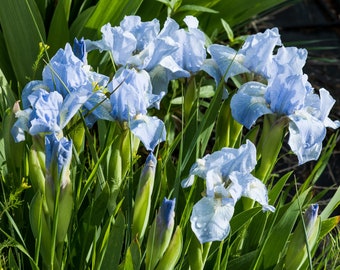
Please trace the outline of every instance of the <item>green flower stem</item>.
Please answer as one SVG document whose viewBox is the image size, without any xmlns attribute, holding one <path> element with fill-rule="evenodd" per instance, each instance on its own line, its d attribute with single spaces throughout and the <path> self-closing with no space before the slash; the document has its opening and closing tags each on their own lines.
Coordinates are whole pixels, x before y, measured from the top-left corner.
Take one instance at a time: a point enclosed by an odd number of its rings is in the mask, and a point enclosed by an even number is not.
<svg viewBox="0 0 340 270">
<path fill-rule="evenodd" d="M 264 118 L 263 129 L 257 151 L 258 155 L 259 161 L 258 165 L 255 171 L 255 176 L 259 179 L 266 183 L 276 163 L 281 149 L 284 136 L 286 131 L 287 119 L 285 118 L 281 118 L 277 120 L 275 115 L 266 115 Z"/>
<path fill-rule="evenodd" d="M 51 254 L 50 269 L 52 270 L 56 269 L 60 269 L 59 261 L 57 256 L 55 256 L 56 252 L 57 240 L 58 224 L 59 212 L 59 202 L 60 192 L 60 188 L 56 188 L 55 191 L 55 199 L 53 217 L 51 240 L 51 244 L 50 249 Z M 57 183 L 57 187 L 61 186 L 59 185 L 61 184 Z M 60 178 L 59 181 L 56 182 L 60 182 Z"/>
<path fill-rule="evenodd" d="M 230 107 L 230 97 L 224 101 L 221 106 L 217 121 L 216 128 L 216 141 L 214 146 L 214 150 L 219 150 L 224 147 L 235 147 L 236 143 L 239 139 L 243 126 L 233 119 Z"/>
</svg>

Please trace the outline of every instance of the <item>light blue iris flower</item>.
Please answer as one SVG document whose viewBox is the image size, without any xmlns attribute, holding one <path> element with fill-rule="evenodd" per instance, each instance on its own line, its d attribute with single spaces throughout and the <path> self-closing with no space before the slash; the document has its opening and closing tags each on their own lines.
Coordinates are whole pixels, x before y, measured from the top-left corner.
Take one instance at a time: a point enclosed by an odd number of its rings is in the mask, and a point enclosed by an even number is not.
<svg viewBox="0 0 340 270">
<path fill-rule="evenodd" d="M 248 36 L 240 50 L 238 51 L 228 46 L 213 44 L 208 47 L 208 51 L 211 56 L 211 59 L 206 59 L 201 68 L 203 70 L 215 79 L 216 85 L 220 83 L 223 78 L 225 82 L 231 77 L 243 73 L 248 73 L 252 72 L 261 75 L 265 78 L 269 78 L 271 75 L 271 64 L 273 61 L 273 51 L 275 47 L 281 45 L 280 35 L 279 35 L 277 27 L 272 29 L 268 29 L 263 33 L 256 33 L 258 34 Z M 227 98 L 228 94 L 226 91 L 223 98 Z"/>
<path fill-rule="evenodd" d="M 68 94 L 72 92 L 76 92 L 80 90 L 87 90 L 88 92 L 92 92 L 92 83 L 89 79 L 87 74 L 83 68 L 84 64 L 79 58 L 75 56 L 72 50 L 71 45 L 67 43 L 65 46 L 65 49 L 59 49 L 55 55 L 51 59 L 49 63 L 43 70 L 43 83 L 48 86 L 51 91 L 57 91 L 64 97 Z"/>
<path fill-rule="evenodd" d="M 189 30 L 180 29 L 178 24 L 173 20 L 169 18 L 167 20 L 160 36 L 171 37 L 178 44 L 178 48 L 171 56 L 177 64 L 185 70 L 190 72 L 195 73 L 199 71 L 206 57 L 205 39 L 205 35 L 202 31 L 198 29 L 199 22 L 196 17 L 191 16 L 187 16 L 183 19 Z"/>
<path fill-rule="evenodd" d="M 96 121 L 98 119 L 112 120 L 106 112 L 109 102 L 103 92 L 109 81 L 109 77 L 93 71 L 90 65 L 87 64 L 87 59 L 86 44 L 83 38 L 79 40 L 75 39 L 74 41 L 73 48 L 67 43 L 64 49 L 59 49 L 55 55 L 51 59 L 49 63 L 43 70 L 43 78 L 42 83 L 45 84 L 50 91 L 58 91 L 65 99 L 69 93 L 75 93 L 79 96 L 82 95 L 87 98 L 87 100 L 84 105 L 84 113 L 86 122 L 88 126 L 92 126 Z"/>
<path fill-rule="evenodd" d="M 157 144 L 165 140 L 166 133 L 164 123 L 156 117 L 147 116 L 147 109 L 154 107 L 159 108 L 160 96 L 152 94 L 152 88 L 150 78 L 147 72 L 143 70 L 139 71 L 132 69 L 127 69 L 121 68 L 116 74 L 115 78 L 109 83 L 108 88 L 111 94 L 110 97 L 111 105 L 112 109 L 111 114 L 114 119 L 123 122 L 127 122 L 132 133 L 138 137 L 149 151 L 153 151 Z"/>
<path fill-rule="evenodd" d="M 170 18 L 167 19 L 161 31 L 159 21 L 155 19 L 149 22 L 142 22 L 140 17 L 136 16 L 125 16 L 119 27 L 113 27 L 109 24 L 104 25 L 101 30 L 102 34 L 102 39 L 97 41 L 86 40 L 87 51 L 97 49 L 110 52 L 115 63 L 126 68 L 134 68 L 140 70 L 146 70 L 149 74 L 153 88 L 153 93 L 158 94 L 162 97 L 167 91 L 169 81 L 180 78 L 189 77 L 191 72 L 193 73 L 199 70 L 206 56 L 204 44 L 205 42 L 205 34 L 198 29 L 198 23 L 197 19 L 191 16 L 186 17 L 184 20 L 188 27 L 188 31 L 179 28 L 178 24 Z"/>
<path fill-rule="evenodd" d="M 139 71 L 135 69 L 125 69 L 123 68 L 118 71 L 113 79 L 108 85 L 108 89 L 110 93 L 110 99 L 112 106 L 112 114 L 115 119 L 122 121 L 128 121 L 138 114 L 146 114 L 148 108 L 154 107 L 159 108 L 160 96 L 152 94 L 152 88 L 150 78 L 147 72 L 143 70 Z"/>
<path fill-rule="evenodd" d="M 228 148 L 223 148 L 198 160 L 191 168 L 189 177 L 182 181 L 182 187 L 187 187 L 193 185 L 195 175 L 206 180 L 206 189 L 205 196 L 198 202 L 194 205 L 191 217 L 191 226 L 193 231 L 201 243 L 216 241 L 220 241 L 226 238 L 230 230 L 230 221 L 234 213 L 234 208 L 236 203 L 242 196 L 250 198 L 261 204 L 263 211 L 275 211 L 274 207 L 268 204 L 267 190 L 264 184 L 258 179 L 253 176 L 250 172 L 255 168 L 256 162 L 256 147 L 249 141 L 238 149 Z"/>
<path fill-rule="evenodd" d="M 12 128 L 11 132 L 16 142 L 22 141 L 25 139 L 24 132 L 27 132 L 32 135 L 42 134 L 42 135 L 54 133 L 61 134 L 63 129 L 86 101 L 88 97 L 86 94 L 69 93 L 64 100 L 61 94 L 55 91 L 49 93 L 47 90 L 43 89 L 41 84 L 35 82 L 27 85 L 23 91 L 25 94 L 26 99 L 24 105 L 24 110 L 20 110 L 15 114 L 17 119 Z"/>
<path fill-rule="evenodd" d="M 290 137 L 288 142 L 292 150 L 298 157 L 299 164 L 318 159 L 322 148 L 322 142 L 326 134 L 326 127 L 336 128 L 340 127 L 340 122 L 329 120 L 328 115 L 335 102 L 326 89 L 319 89 L 320 96 L 316 95 L 307 79 L 307 75 L 302 75 L 302 70 L 294 68 L 288 68 L 283 64 L 288 62 L 296 56 L 294 61 L 299 61 L 301 66 L 305 61 L 298 57 L 302 51 L 294 50 L 285 50 L 285 57 L 279 55 L 272 64 L 273 70 L 277 70 L 277 75 L 268 79 L 268 85 L 258 82 L 249 82 L 242 85 L 236 94 L 232 97 L 231 104 L 232 116 L 239 122 L 249 129 L 256 121 L 260 117 L 265 114 L 276 114 L 279 116 L 286 116 L 290 119 L 289 126 Z"/>
</svg>

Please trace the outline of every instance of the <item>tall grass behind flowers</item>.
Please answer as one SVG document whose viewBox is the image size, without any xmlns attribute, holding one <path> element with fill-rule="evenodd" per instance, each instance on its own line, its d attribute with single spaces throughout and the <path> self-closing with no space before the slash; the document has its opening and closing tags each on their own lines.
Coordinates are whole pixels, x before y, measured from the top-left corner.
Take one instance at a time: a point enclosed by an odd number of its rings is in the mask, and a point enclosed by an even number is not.
<svg viewBox="0 0 340 270">
<path fill-rule="evenodd" d="M 2 268 L 27 269 L 306 269 L 334 267 L 339 263 L 339 257 L 331 260 L 329 256 L 339 250 L 339 236 L 333 234 L 340 217 L 332 215 L 340 200 L 340 188 L 335 192 L 325 208 L 321 209 L 318 203 L 325 194 L 314 194 L 313 186 L 318 179 L 334 149 L 338 135 L 337 131 L 325 142 L 327 128 L 334 130 L 340 128 L 340 122 L 327 117 L 335 101 L 326 89 L 314 90 L 303 70 L 308 50 L 283 46 L 277 27 L 246 37 L 239 47 L 209 43 L 195 16 L 185 16 L 183 29 L 174 19 L 168 18 L 162 26 L 157 19 L 145 22 L 138 16 L 125 16 L 117 27 L 109 23 L 102 26 L 100 40 L 84 37 L 66 45 L 49 58 L 47 46 L 41 46 L 41 56 L 45 62 L 41 80 L 31 80 L 21 89 L 21 102 L 16 102 L 6 81 L 1 81 L 2 100 L 1 159 L 1 264 Z M 293 171 L 277 176 L 274 167 L 283 155 L 296 155 L 299 165 L 317 159 L 315 168 L 307 179 L 297 179 L 304 184 L 297 186 Z M 320 253 L 319 248 L 326 240 L 331 239 L 329 249 Z M 91 61 L 92 56 L 101 57 L 97 67 Z M 286 141 L 291 150 L 286 154 L 282 146 Z M 295 190 L 293 197 L 288 197 L 292 186 Z"/>
</svg>

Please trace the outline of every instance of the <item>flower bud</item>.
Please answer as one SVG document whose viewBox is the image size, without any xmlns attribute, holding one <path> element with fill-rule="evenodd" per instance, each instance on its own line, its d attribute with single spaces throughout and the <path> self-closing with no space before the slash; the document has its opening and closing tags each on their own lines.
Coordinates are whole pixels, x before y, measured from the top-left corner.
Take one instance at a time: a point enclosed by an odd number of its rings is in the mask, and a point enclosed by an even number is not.
<svg viewBox="0 0 340 270">
<path fill-rule="evenodd" d="M 174 226 L 174 219 L 175 211 L 174 213 L 175 204 L 175 200 L 169 200 L 164 198 L 163 202 L 149 232 L 146 250 L 146 261 L 145 259 L 147 269 L 154 269 L 161 258 L 162 258 L 165 251 L 168 248 Z"/>
<path fill-rule="evenodd" d="M 33 143 L 29 152 L 29 174 L 32 185 L 35 191 L 40 191 L 43 195 L 45 191 L 45 175 L 46 171 L 45 162 L 45 156 L 44 147 L 42 142 L 42 138 L 39 136 L 33 136 Z"/>
<path fill-rule="evenodd" d="M 182 252 L 183 240 L 181 227 L 177 226 L 176 230 L 167 249 L 164 254 L 157 266 L 156 270 L 169 269 L 167 270 L 174 269 L 174 268 L 180 257 Z"/>
<path fill-rule="evenodd" d="M 45 140 L 46 162 L 46 180 L 45 191 L 47 204 L 52 217 L 54 212 L 55 204 L 58 204 L 58 210 L 57 237 L 56 239 L 58 243 L 63 241 L 67 232 L 73 208 L 73 203 L 72 184 L 70 180 L 70 173 L 69 168 L 72 155 L 72 141 L 69 141 L 64 137 L 59 140 L 54 134 L 50 136 L 46 136 Z"/>
<path fill-rule="evenodd" d="M 139 145 L 139 141 L 128 129 L 122 130 L 122 132 L 113 144 L 109 163 L 108 174 L 109 183 L 111 195 L 108 205 L 108 209 L 111 214 L 114 211 L 116 204 L 117 197 L 120 191 L 120 187 L 122 184 L 122 182 L 130 168 L 133 157 L 136 153 Z"/>
<path fill-rule="evenodd" d="M 134 208 L 133 223 L 132 234 L 134 235 L 138 234 L 138 238 L 141 239 L 143 238 L 146 228 L 148 224 L 151 204 L 151 197 L 153 189 L 155 176 L 155 172 L 157 163 L 157 161 L 153 153 L 150 153 L 145 163 L 145 165 L 141 173 L 137 191 L 136 196 Z"/>
<path fill-rule="evenodd" d="M 306 211 L 303 217 L 304 223 L 301 221 L 297 226 L 293 234 L 289 243 L 286 255 L 285 261 L 286 269 L 292 269 L 296 270 L 300 268 L 304 263 L 308 256 L 308 252 L 313 249 L 317 239 L 320 229 L 320 219 L 318 216 L 318 204 L 312 204 Z"/>
</svg>

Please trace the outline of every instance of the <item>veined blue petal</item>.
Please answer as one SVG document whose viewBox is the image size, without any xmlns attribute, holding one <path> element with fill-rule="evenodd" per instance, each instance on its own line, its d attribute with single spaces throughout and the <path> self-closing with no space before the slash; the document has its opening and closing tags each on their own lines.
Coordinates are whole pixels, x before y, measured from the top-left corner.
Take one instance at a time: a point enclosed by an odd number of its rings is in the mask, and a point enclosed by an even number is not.
<svg viewBox="0 0 340 270">
<path fill-rule="evenodd" d="M 305 98 L 307 94 L 307 90 L 305 86 L 306 77 L 302 75 L 294 75 L 286 77 L 280 77 L 278 76 L 270 80 L 267 90 L 265 94 L 265 98 L 270 105 L 271 110 L 276 113 L 284 115 L 289 115 L 293 114 L 296 110 L 300 110 L 304 105 Z"/>
<path fill-rule="evenodd" d="M 85 115 L 85 117 L 86 125 L 90 127 L 99 119 L 111 121 L 112 121 L 116 120 L 112 117 L 111 113 L 112 111 L 112 105 L 110 101 L 105 94 L 101 91 L 95 91 L 89 98 L 84 105 L 84 110 L 83 115 Z"/>
<path fill-rule="evenodd" d="M 87 75 L 83 69 L 84 63 L 74 55 L 71 46 L 67 43 L 64 49 L 59 49 L 55 55 L 51 59 L 49 63 L 43 70 L 43 82 L 48 86 L 51 91 L 57 91 L 64 97 L 70 92 L 77 91 L 81 89 L 86 89 L 90 92 L 92 92 L 92 83 L 88 80 Z"/>
<path fill-rule="evenodd" d="M 201 243 L 204 243 L 214 241 L 221 241 L 226 238 L 229 233 L 230 229 L 230 221 L 233 215 L 234 211 L 234 205 L 232 201 L 228 202 L 230 203 L 222 204 L 221 199 L 216 199 L 209 197 L 204 197 L 194 205 L 191 217 L 190 219 L 191 223 L 191 227 L 196 236 Z"/>
<path fill-rule="evenodd" d="M 221 172 L 222 177 L 228 178 L 231 172 L 236 171 L 245 173 L 249 173 L 255 168 L 256 162 L 256 149 L 254 145 L 251 141 L 247 140 L 245 144 L 241 145 L 239 149 L 229 148 L 226 147 L 221 149 L 220 151 L 216 151 L 211 154 L 207 154 L 202 158 L 197 160 L 197 162 L 193 164 L 190 170 L 190 175 L 196 175 L 204 179 L 207 177 L 207 172 L 212 171 L 217 171 Z"/>
<path fill-rule="evenodd" d="M 248 82 L 241 86 L 236 94 L 232 97 L 230 106 L 234 119 L 249 129 L 255 123 L 257 119 L 263 115 L 272 113 L 267 102 L 264 97 L 267 90 L 267 86 L 261 83 L 257 82 Z"/>
<path fill-rule="evenodd" d="M 175 32 L 179 29 L 179 26 L 175 20 L 169 17 L 168 17 L 165 22 L 163 27 L 160 32 L 158 36 L 160 38 L 164 38 L 169 37 Z"/>
<path fill-rule="evenodd" d="M 63 99 L 61 95 L 57 92 L 49 92 L 40 89 L 33 92 L 28 98 L 30 102 L 32 107 L 32 111 L 30 115 L 29 132 L 32 135 L 36 135 L 40 133 L 57 133 L 61 131 L 60 122 L 60 109 L 63 103 Z"/>
<path fill-rule="evenodd" d="M 206 173 L 206 196 L 209 197 L 214 197 L 216 190 L 218 190 L 218 191 L 221 196 L 222 197 L 226 197 L 229 195 L 228 194 L 224 186 L 224 184 L 222 176 L 220 172 L 216 170 L 208 170 Z"/>
<path fill-rule="evenodd" d="M 164 58 L 160 61 L 159 65 L 155 66 L 152 70 L 148 71 L 149 73 L 152 85 L 152 91 L 154 95 L 159 96 L 159 101 L 161 100 L 164 95 L 168 92 L 168 85 L 170 81 L 175 79 L 189 77 L 190 73 L 181 68 L 173 59 L 173 58 L 168 56 Z M 157 108 L 159 106 L 153 106 Z M 157 105 L 160 103 L 158 102 Z"/>
<path fill-rule="evenodd" d="M 280 36 L 277 28 L 268 29 L 263 33 L 256 33 L 258 34 L 248 36 L 245 42 L 242 47 L 238 53 L 244 56 L 244 60 L 243 65 L 250 70 L 255 73 L 262 75 L 267 78 L 269 77 L 273 56 L 273 51 L 276 46 L 281 45 Z"/>
<path fill-rule="evenodd" d="M 148 151 L 153 151 L 158 144 L 166 140 L 166 132 L 164 124 L 161 120 L 156 117 L 153 117 L 145 115 L 139 115 L 130 121 L 129 124 L 130 129 L 133 134 L 138 137 Z"/>
<path fill-rule="evenodd" d="M 64 169 L 65 170 L 68 169 L 70 165 L 72 156 L 72 141 L 67 140 L 64 136 L 59 140 L 54 133 L 49 135 L 45 136 L 45 153 L 46 157 L 45 161 L 46 169 L 51 172 L 57 169 L 58 175 L 58 181 Z M 61 188 L 66 187 L 67 183 L 61 181 Z M 68 178 L 62 178 L 62 180 L 68 180 Z"/>
<path fill-rule="evenodd" d="M 289 139 L 288 143 L 290 146 L 292 151 L 297 155 L 300 165 L 308 161 L 318 159 L 322 149 L 322 142 L 325 137 L 326 133 L 326 129 L 323 122 L 304 111 L 298 111 L 294 114 L 289 116 L 290 120 L 289 127 Z"/>
<path fill-rule="evenodd" d="M 213 77 L 215 81 L 216 87 L 219 86 L 223 76 L 215 60 L 213 59 L 205 59 L 201 67 L 201 70 L 205 71 L 208 74 L 212 77 Z M 223 94 L 222 98 L 225 99 L 227 99 L 229 94 L 224 84 L 223 85 Z"/>
<path fill-rule="evenodd" d="M 72 50 L 73 48 L 74 55 L 80 59 L 84 64 L 87 64 L 87 58 L 86 45 L 84 41 L 84 38 L 81 38 L 79 41 L 76 37 L 74 40 L 73 46 Z"/>
<path fill-rule="evenodd" d="M 193 185 L 195 178 L 193 174 L 192 174 L 190 175 L 189 176 L 189 177 L 181 181 L 181 186 L 184 188 L 186 188 L 192 185 Z"/>
<path fill-rule="evenodd" d="M 14 114 L 17 119 L 12 128 L 11 129 L 11 133 L 15 141 L 16 142 L 20 142 L 25 140 L 25 131 L 28 132 L 29 128 L 29 120 L 32 110 L 33 109 L 29 108 L 24 110 L 20 110 Z"/>
<path fill-rule="evenodd" d="M 125 16 L 123 20 L 121 21 L 120 26 L 123 30 L 129 32 L 133 34 L 137 41 L 136 50 L 139 51 L 143 50 L 147 45 L 155 39 L 160 30 L 160 27 L 159 22 L 156 18 L 151 21 L 146 22 L 142 22 L 140 17 L 138 16 Z"/>
<path fill-rule="evenodd" d="M 153 42 L 149 43 L 147 47 L 142 51 L 130 59 L 137 59 L 134 62 L 130 60 L 129 63 L 136 66 L 140 69 L 144 69 L 148 71 L 152 70 L 158 65 L 159 65 L 162 60 L 163 59 L 171 55 L 178 50 L 178 44 L 174 42 L 171 38 L 165 38 L 161 39 L 157 38 Z"/>
<path fill-rule="evenodd" d="M 250 174 L 245 174 L 237 172 L 233 172 L 230 176 L 231 181 L 233 182 L 237 182 L 242 188 L 242 195 L 243 197 L 247 197 L 261 204 L 263 208 L 264 211 L 269 211 L 274 212 L 276 208 L 268 204 L 268 198 L 267 189 L 263 182 L 258 179 L 252 175 Z"/>
<path fill-rule="evenodd" d="M 62 130 L 66 125 L 67 125 L 72 118 L 86 102 L 92 93 L 88 91 L 85 89 L 81 89 L 76 92 L 72 92 L 67 95 L 64 100 L 60 109 L 60 122 L 59 124 Z"/>
<path fill-rule="evenodd" d="M 328 117 L 329 114 L 335 102 L 335 101 L 328 91 L 326 89 L 322 88 L 319 90 L 320 96 L 320 114 L 319 119 L 324 122 L 325 127 L 329 127 L 335 129 L 339 128 L 340 126 L 340 122 L 339 120 L 333 121 Z"/>
<path fill-rule="evenodd" d="M 193 73 L 199 71 L 202 64 L 206 57 L 205 40 L 205 36 L 203 32 L 198 29 L 198 21 L 195 17 L 191 16 L 186 16 L 184 20 L 188 27 L 188 31 L 181 29 L 174 32 L 171 36 L 180 46 L 172 55 L 176 63 L 183 68 L 183 69 Z"/>
<path fill-rule="evenodd" d="M 35 80 L 33 81 L 31 81 L 25 85 L 24 90 L 23 88 L 21 96 L 21 100 L 23 107 L 23 109 L 26 109 L 31 107 L 32 103 L 35 103 L 35 101 L 32 101 L 32 96 L 30 100 L 28 98 L 33 92 L 39 89 L 49 91 L 48 87 L 47 86 L 43 84 L 43 81 Z"/>
<path fill-rule="evenodd" d="M 220 70 L 220 73 L 226 82 L 230 77 L 243 73 L 247 73 L 250 72 L 248 68 L 243 65 L 243 56 L 233 49 L 229 47 L 221 45 L 216 44 L 212 44 L 207 49 L 212 58 L 217 64 Z M 214 74 L 208 74 L 212 76 Z M 209 71 L 209 69 L 206 70 Z"/>
<path fill-rule="evenodd" d="M 299 49 L 295 47 L 285 47 L 283 46 L 278 49 L 277 54 L 273 57 L 273 62 L 268 70 L 268 77 L 271 78 L 278 76 L 287 77 L 291 75 L 302 75 L 303 73 L 302 69 L 305 64 L 307 57 L 307 49 Z"/>
<path fill-rule="evenodd" d="M 239 149 L 227 148 L 222 148 L 221 150 L 225 155 L 224 160 L 224 166 L 221 167 L 221 171 L 223 176 L 229 176 L 231 172 L 236 171 L 238 172 L 249 173 L 255 168 L 257 162 L 256 159 L 256 148 L 254 144 L 249 140 L 247 140 L 246 143 L 240 146 Z"/>
<path fill-rule="evenodd" d="M 139 71 L 132 69 L 120 69 L 116 74 L 115 78 L 110 82 L 107 89 L 111 92 L 110 99 L 112 106 L 112 117 L 120 121 L 128 121 L 135 116 L 139 114 L 146 114 L 148 108 L 153 106 L 156 102 L 152 93 L 152 88 L 150 78 L 148 73 L 143 70 Z"/>
</svg>

